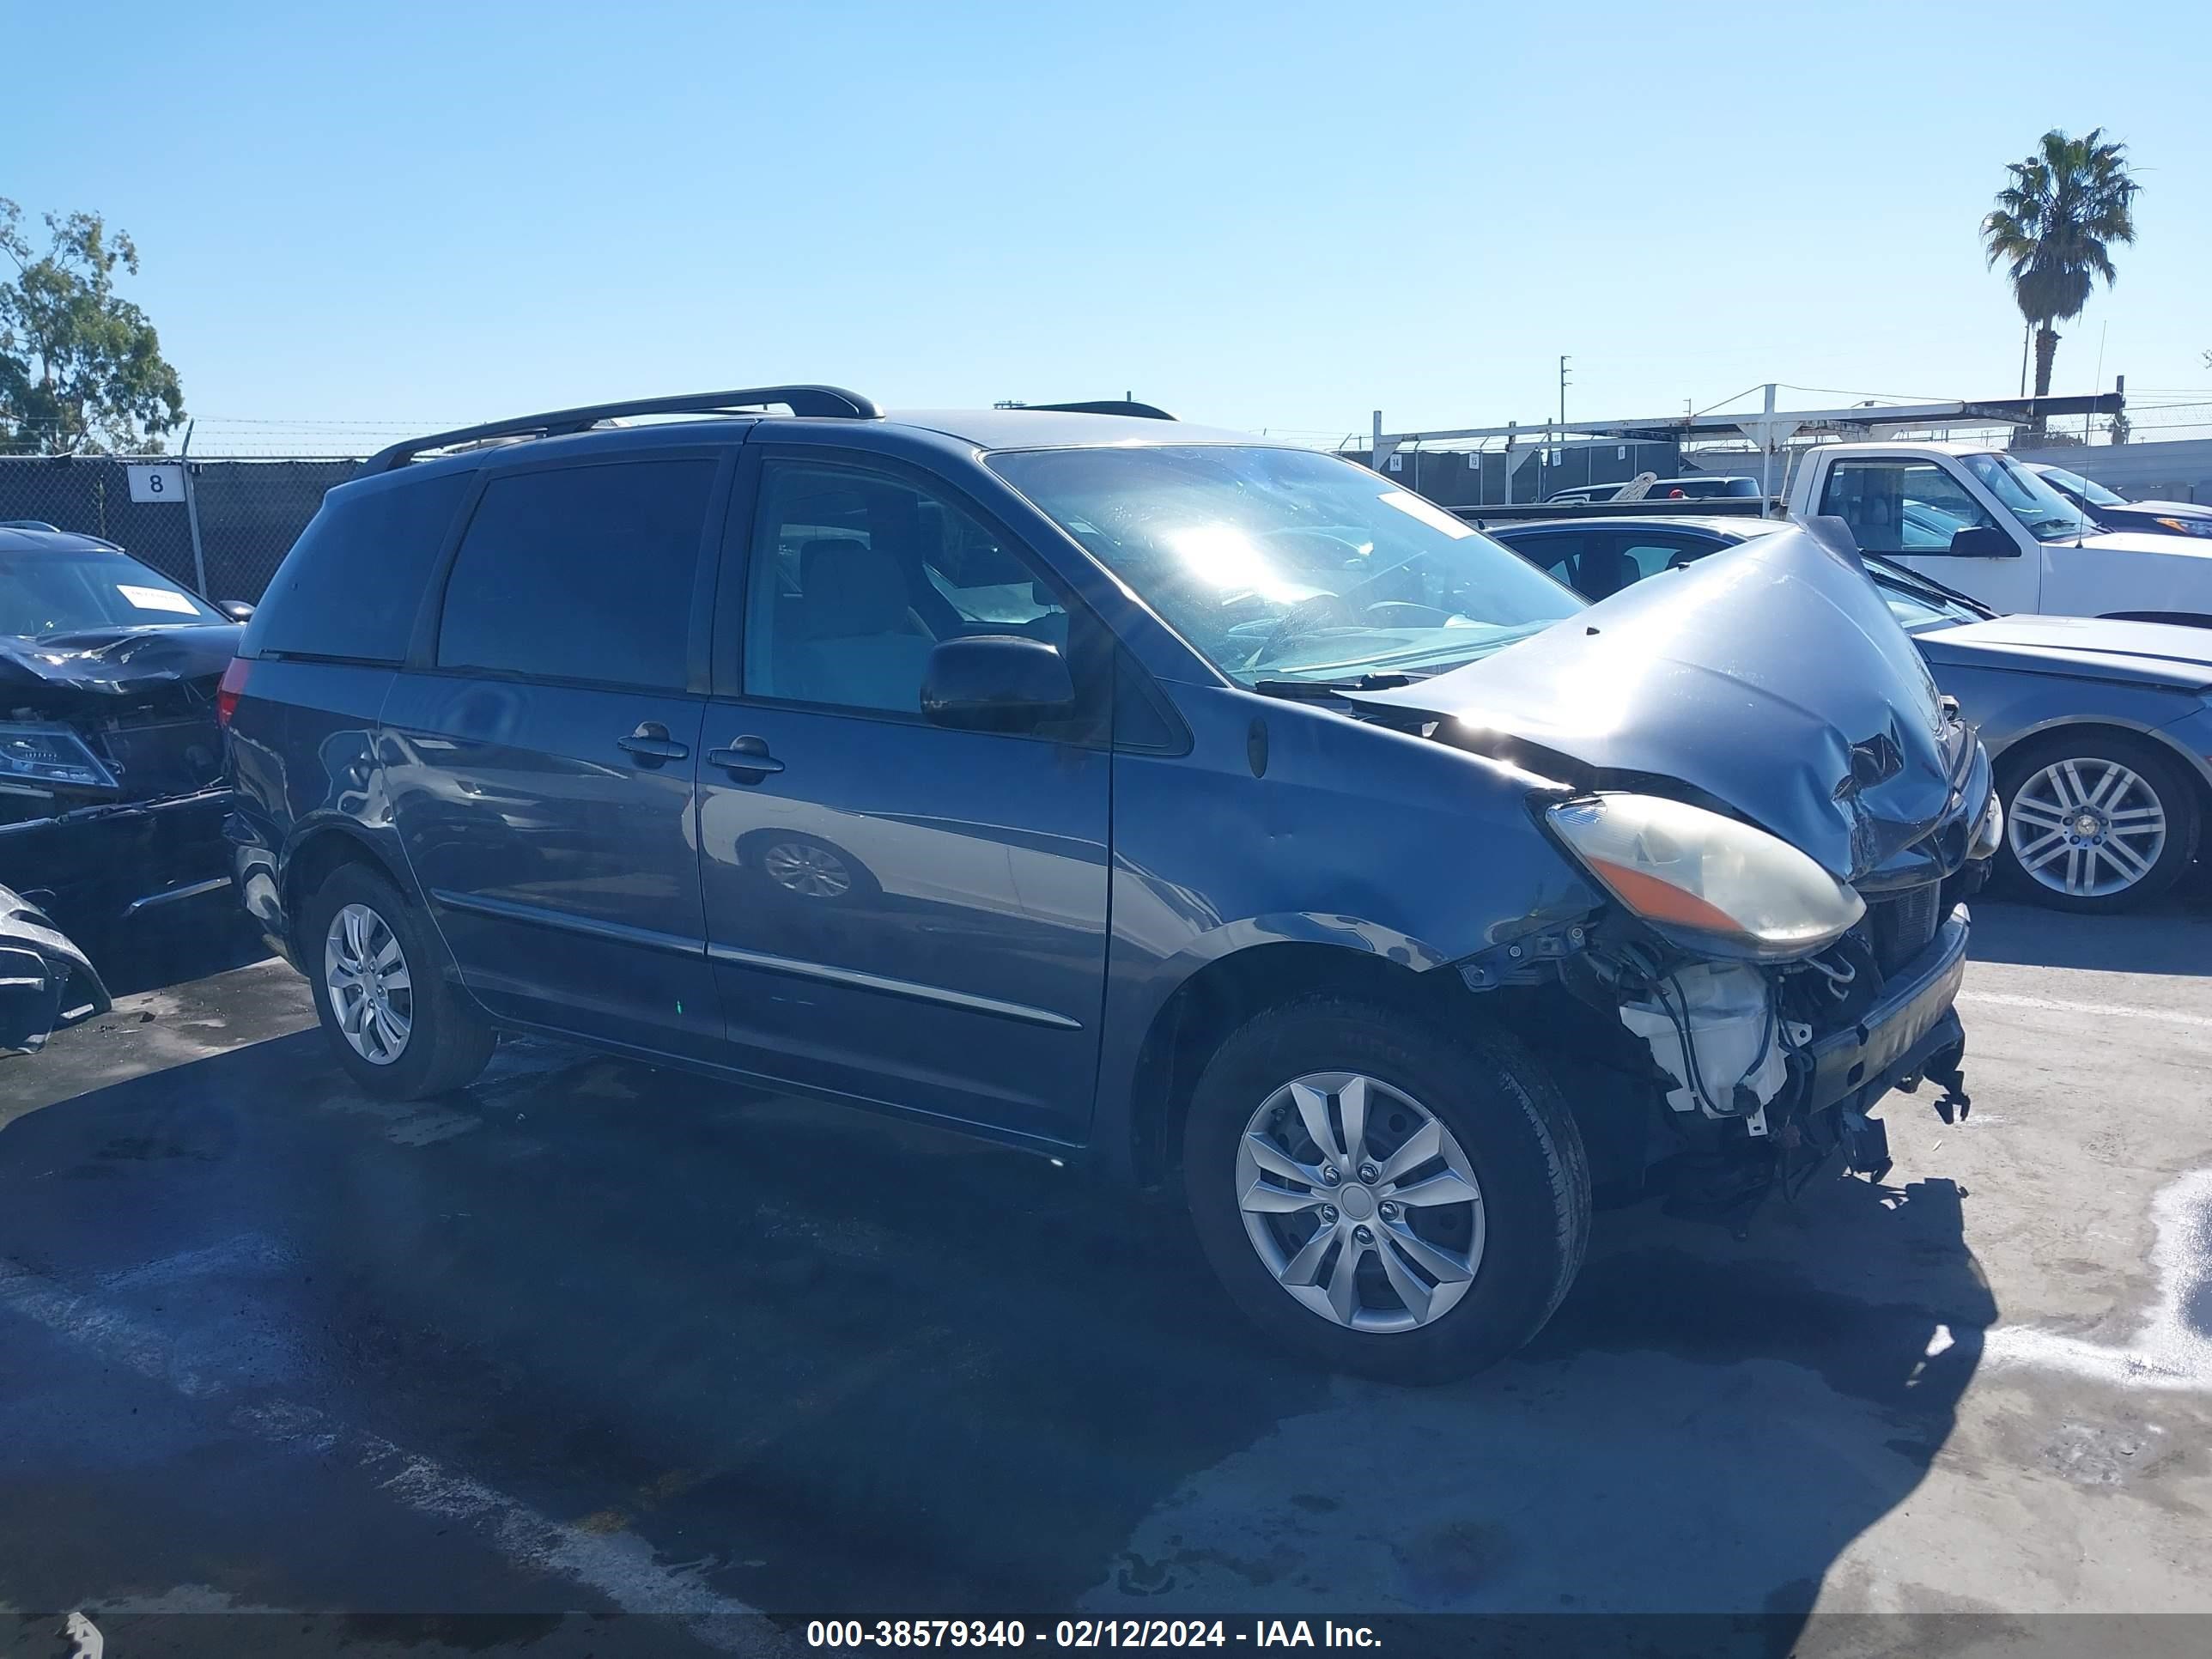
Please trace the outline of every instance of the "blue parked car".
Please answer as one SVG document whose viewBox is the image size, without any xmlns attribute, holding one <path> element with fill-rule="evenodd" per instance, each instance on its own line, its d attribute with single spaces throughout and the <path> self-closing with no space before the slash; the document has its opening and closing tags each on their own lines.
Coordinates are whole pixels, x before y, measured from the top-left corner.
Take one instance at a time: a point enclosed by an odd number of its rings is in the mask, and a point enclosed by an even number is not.
<svg viewBox="0 0 2212 1659">
<path fill-rule="evenodd" d="M 1701 1191 L 1746 1203 L 1820 1155 L 1886 1168 L 1875 1102 L 1899 1084 L 1959 1078 L 1965 909 L 1996 833 L 1987 763 L 1850 552 L 1792 533 L 1750 550 L 1765 580 L 1695 571 L 1595 606 L 1427 501 L 1340 459 L 1176 423 L 1137 404 L 900 415 L 834 388 L 777 386 L 538 415 L 395 446 L 331 495 L 270 586 L 223 684 L 238 879 L 246 902 L 308 978 L 337 1059 L 366 1091 L 405 1098 L 466 1085 L 504 1030 L 540 1032 L 757 1085 L 921 1116 L 1139 1184 L 1181 1184 L 1212 1268 L 1260 1325 L 1329 1364 L 1405 1379 L 1461 1374 L 1506 1355 L 1540 1328 L 1576 1275 L 1596 1194 L 1641 1191 L 1672 1146 Z"/>
</svg>

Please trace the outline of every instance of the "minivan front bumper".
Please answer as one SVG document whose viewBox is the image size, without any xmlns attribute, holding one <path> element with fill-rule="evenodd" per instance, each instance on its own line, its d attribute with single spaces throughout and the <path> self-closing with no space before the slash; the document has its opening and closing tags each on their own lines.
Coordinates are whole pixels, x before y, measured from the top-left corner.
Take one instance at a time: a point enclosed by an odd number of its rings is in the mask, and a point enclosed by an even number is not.
<svg viewBox="0 0 2212 1659">
<path fill-rule="evenodd" d="M 1802 1108 L 1810 1113 L 1838 1106 L 1862 1115 L 1902 1080 L 1917 1077 L 1936 1065 L 1954 1065 L 1964 1047 L 1964 1032 L 1954 1006 L 1964 978 L 1969 930 L 1968 909 L 1962 904 L 1954 908 L 1928 945 L 1887 982 L 1879 999 L 1850 1026 L 1814 1036 L 1807 1051 L 1812 1066 Z"/>
</svg>

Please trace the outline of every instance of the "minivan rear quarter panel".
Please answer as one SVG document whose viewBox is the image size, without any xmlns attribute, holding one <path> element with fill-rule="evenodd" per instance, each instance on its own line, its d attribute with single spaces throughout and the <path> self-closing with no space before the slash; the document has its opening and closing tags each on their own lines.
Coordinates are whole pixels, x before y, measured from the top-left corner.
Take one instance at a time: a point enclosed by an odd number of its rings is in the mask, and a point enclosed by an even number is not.
<svg viewBox="0 0 2212 1659">
<path fill-rule="evenodd" d="M 288 908 L 304 896 L 287 890 L 293 855 L 309 837 L 337 827 L 375 848 L 388 872 L 405 867 L 377 767 L 375 741 L 382 707 L 395 678 L 395 669 L 381 665 L 264 658 L 252 662 L 230 725 L 228 741 L 234 791 L 235 877 L 252 903 L 257 874 L 272 883 Z M 252 904 L 266 925 L 277 929 L 289 925 L 282 915 Z"/>
</svg>

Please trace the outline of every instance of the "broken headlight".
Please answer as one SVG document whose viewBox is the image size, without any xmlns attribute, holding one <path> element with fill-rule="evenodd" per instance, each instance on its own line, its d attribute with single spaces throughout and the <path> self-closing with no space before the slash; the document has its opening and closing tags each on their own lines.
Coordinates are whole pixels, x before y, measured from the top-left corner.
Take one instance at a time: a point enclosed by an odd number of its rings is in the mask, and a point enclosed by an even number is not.
<svg viewBox="0 0 2212 1659">
<path fill-rule="evenodd" d="M 1547 810 L 1548 824 L 1571 853 L 1625 908 L 1674 942 L 1703 955 L 1759 960 L 1788 959 L 1811 954 L 1834 942 L 1864 915 L 1863 900 L 1802 851 L 1762 830 L 1705 810 L 1663 798 L 1629 793 L 1602 793 L 1560 803 Z"/>
<path fill-rule="evenodd" d="M 75 732 L 64 726 L 0 723 L 0 787 L 10 782 L 46 793 L 40 786 L 51 785 L 108 790 L 117 788 L 114 776 Z"/>
</svg>

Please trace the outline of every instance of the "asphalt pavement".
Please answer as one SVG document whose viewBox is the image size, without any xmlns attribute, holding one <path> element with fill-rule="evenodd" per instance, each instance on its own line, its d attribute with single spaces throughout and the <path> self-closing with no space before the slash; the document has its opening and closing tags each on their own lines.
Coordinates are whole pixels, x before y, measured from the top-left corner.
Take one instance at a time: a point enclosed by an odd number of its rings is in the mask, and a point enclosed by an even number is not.
<svg viewBox="0 0 2212 1659">
<path fill-rule="evenodd" d="M 1173 1209 L 1114 1199 L 1042 1161 L 867 1115 L 520 1041 L 464 1095 L 402 1108 L 361 1097 L 326 1054 L 301 980 L 234 933 L 136 944 L 118 1009 L 0 1073 L 0 1650 L 70 1653 L 59 1617 L 82 1610 L 114 1653 L 284 1651 L 306 1640 L 362 1652 L 725 1649 L 802 1636 L 806 1617 L 1077 1613 L 1328 1619 L 1414 1613 L 2003 1615 L 1948 1644 L 1960 1651 L 2046 1614 L 2212 1613 L 2212 904 L 2201 894 L 2160 915 L 2094 921 L 1983 904 L 1964 999 L 1972 1112 L 1948 1124 L 1911 1096 L 1885 1107 L 1897 1164 L 1882 1185 L 1837 1176 L 1767 1210 L 1746 1240 L 1641 1206 L 1599 1216 L 1589 1265 L 1554 1322 L 1524 1355 L 1470 1382 L 1413 1391 L 1322 1376 L 1261 1346 L 1212 1286 Z"/>
</svg>

